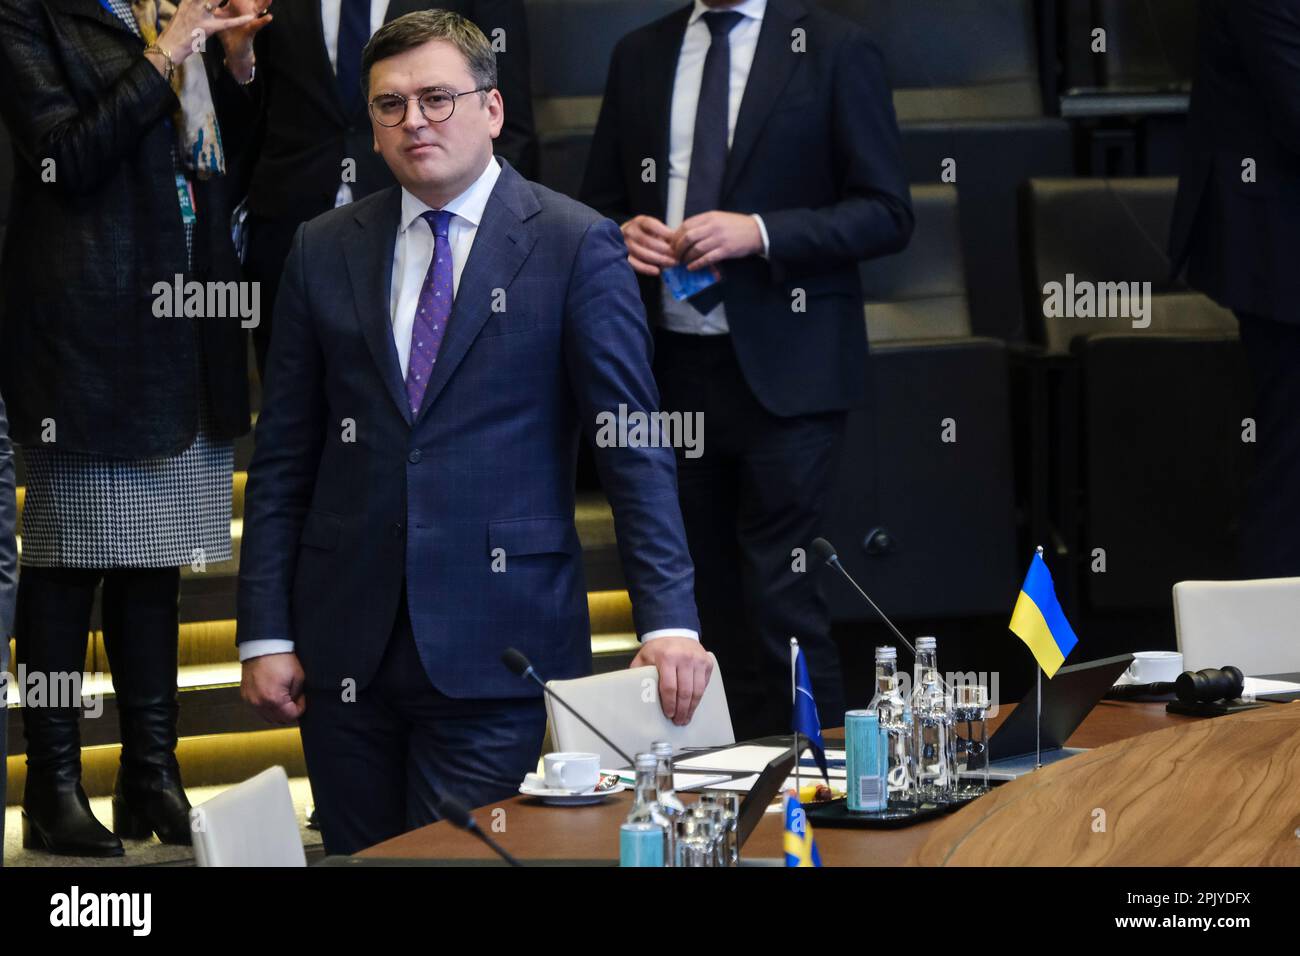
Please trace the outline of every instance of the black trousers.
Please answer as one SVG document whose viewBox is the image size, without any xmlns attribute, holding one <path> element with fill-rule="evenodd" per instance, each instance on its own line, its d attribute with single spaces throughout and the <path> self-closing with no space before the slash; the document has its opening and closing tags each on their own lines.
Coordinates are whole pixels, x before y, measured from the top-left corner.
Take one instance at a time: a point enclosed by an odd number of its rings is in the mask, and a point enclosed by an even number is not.
<svg viewBox="0 0 1300 956">
<path fill-rule="evenodd" d="M 1242 522 L 1240 567 L 1242 575 L 1249 578 L 1300 576 L 1300 324 L 1282 322 L 1238 312 L 1241 339 L 1254 384 L 1256 431 L 1256 470 L 1250 485 Z"/>
<path fill-rule="evenodd" d="M 305 757 L 325 849 L 328 854 L 349 854 L 440 819 L 435 807 L 440 796 L 449 796 L 471 809 L 515 795 L 525 774 L 535 769 L 545 733 L 546 717 L 543 699 L 454 699 L 439 693 L 429 681 L 414 640 L 407 607 L 403 599 L 378 673 L 369 685 L 350 694 L 346 688 L 307 686 L 305 709 L 299 721 Z"/>
<path fill-rule="evenodd" d="M 294 219 L 269 219 L 249 214 L 247 222 L 248 243 L 243 272 L 248 280 L 260 282 L 260 322 L 253 330 L 252 334 L 259 377 L 264 382 L 267 358 L 271 338 L 274 307 L 283 270 L 296 230 L 301 223 Z"/>
<path fill-rule="evenodd" d="M 797 637 L 805 653 L 822 726 L 839 726 L 843 722 L 844 694 L 838 651 L 830 636 L 830 619 L 816 569 L 805 559 L 813 539 L 824 532 L 821 525 L 843 440 L 846 412 L 782 418 L 769 413 L 754 397 L 737 363 L 730 337 L 686 335 L 657 329 L 655 368 L 663 410 L 703 414 L 703 453 L 693 459 L 680 447 L 677 452 L 679 494 L 695 575 L 703 643 L 718 659 L 737 739 L 790 732 L 792 716 L 790 637 Z"/>
<path fill-rule="evenodd" d="M 104 643 L 112 673 L 122 735 L 122 764 L 143 771 L 169 764 L 175 745 L 174 730 L 177 702 L 179 568 L 110 570 L 25 567 L 20 572 L 15 630 L 16 657 L 28 674 L 45 674 L 51 687 L 58 683 L 48 675 L 84 673 L 90 621 L 96 588 L 103 582 L 101 606 Z M 80 760 L 79 702 L 74 706 L 24 707 L 23 720 L 29 774 L 68 772 Z"/>
</svg>

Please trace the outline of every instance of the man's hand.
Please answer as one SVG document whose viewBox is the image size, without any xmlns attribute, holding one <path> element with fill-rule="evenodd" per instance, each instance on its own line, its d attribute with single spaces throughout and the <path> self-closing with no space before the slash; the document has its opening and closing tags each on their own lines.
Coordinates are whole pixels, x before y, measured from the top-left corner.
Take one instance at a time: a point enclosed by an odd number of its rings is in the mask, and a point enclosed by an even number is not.
<svg viewBox="0 0 1300 956">
<path fill-rule="evenodd" d="M 757 220 L 751 215 L 714 210 L 685 219 L 672 236 L 671 247 L 672 254 L 685 263 L 691 272 L 707 268 L 721 261 L 746 257 L 763 252 L 762 236 Z"/>
<path fill-rule="evenodd" d="M 691 720 L 712 675 L 713 661 L 699 641 L 689 638 L 665 636 L 645 641 L 630 667 L 651 666 L 658 668 L 660 701 L 663 714 L 679 726 L 685 726 Z"/>
<path fill-rule="evenodd" d="M 639 215 L 624 223 L 621 228 L 629 251 L 628 261 L 635 271 L 643 275 L 659 276 L 661 268 L 669 268 L 679 263 L 672 251 L 671 244 L 674 234 L 663 222 L 649 215 Z"/>
<path fill-rule="evenodd" d="M 263 718 L 272 723 L 291 726 L 307 708 L 304 692 L 304 672 L 295 653 L 266 654 L 246 661 L 242 664 L 242 678 L 241 695 L 244 701 L 253 706 Z"/>
</svg>

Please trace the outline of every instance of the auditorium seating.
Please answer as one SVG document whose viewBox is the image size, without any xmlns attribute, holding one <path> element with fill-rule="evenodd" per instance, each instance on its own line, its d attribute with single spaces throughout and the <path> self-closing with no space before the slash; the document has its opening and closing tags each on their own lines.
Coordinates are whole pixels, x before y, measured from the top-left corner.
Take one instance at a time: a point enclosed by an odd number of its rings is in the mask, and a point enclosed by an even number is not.
<svg viewBox="0 0 1300 956">
<path fill-rule="evenodd" d="M 864 264 L 860 271 L 867 299 L 866 321 L 872 348 L 870 405 L 850 413 L 840 477 L 830 505 L 825 534 L 837 547 L 842 562 L 889 615 L 901 618 L 928 618 L 1001 612 L 1012 606 L 1017 587 L 1016 516 L 1013 494 L 1007 348 L 1000 340 L 972 336 L 963 270 L 957 192 L 952 186 L 913 186 L 916 225 L 910 246 L 903 253 Z M 828 580 L 824 586 L 836 620 L 862 620 L 872 614 L 844 581 Z"/>
<path fill-rule="evenodd" d="M 1076 122 L 1081 172 L 1108 176 L 1176 175 L 1195 60 L 1196 5 L 1185 0 L 1089 0 L 1060 0 L 1058 4 L 1060 57 L 1063 65 L 1061 115 Z M 1105 53 L 1094 52 L 1094 30 L 1104 30 Z"/>
<path fill-rule="evenodd" d="M 1174 179 L 1031 180 L 1022 195 L 1025 239 L 1030 258 L 1025 300 L 1031 332 L 1049 356 L 1069 358 L 1055 387 L 1049 431 L 1033 440 L 1055 448 L 1051 486 L 1059 492 L 1051 521 L 1069 553 L 1087 605 L 1094 610 L 1166 608 L 1172 584 L 1182 579 L 1230 577 L 1235 570 L 1237 514 L 1250 461 L 1250 446 L 1242 441 L 1243 420 L 1250 414 L 1251 398 L 1233 316 L 1171 277 L 1164 250 L 1176 187 Z M 1044 316 L 1045 287 L 1051 282 L 1066 283 L 1072 274 L 1074 284 L 1151 282 L 1150 327 L 1134 329 L 1131 318 L 1056 318 Z M 1090 569 L 1101 557 L 1093 549 L 1104 549 L 1105 573 Z"/>
<path fill-rule="evenodd" d="M 597 121 L 611 54 L 617 41 L 632 30 L 684 6 L 679 0 L 529 0 L 526 7 L 530 33 L 534 113 L 540 146 L 540 182 L 558 191 L 576 197 L 579 193 L 591 138 Z M 575 48 L 585 52 L 575 57 Z"/>
<path fill-rule="evenodd" d="M 1021 337 L 1016 289 L 1020 283 L 1014 205 L 1018 184 L 1032 176 L 1066 176 L 1074 173 L 1070 127 L 1042 102 L 1039 47 L 1034 0 L 826 0 L 825 6 L 863 25 L 883 54 L 894 95 L 909 176 L 914 183 L 939 183 L 947 159 L 955 160 L 963 227 L 963 251 L 967 264 L 972 328 L 978 334 L 1010 339 Z"/>
</svg>

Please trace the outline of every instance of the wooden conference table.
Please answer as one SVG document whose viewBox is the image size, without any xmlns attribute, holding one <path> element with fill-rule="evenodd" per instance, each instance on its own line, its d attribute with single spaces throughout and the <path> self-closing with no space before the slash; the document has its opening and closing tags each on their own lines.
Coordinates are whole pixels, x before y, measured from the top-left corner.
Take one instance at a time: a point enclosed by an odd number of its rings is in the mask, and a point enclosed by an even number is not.
<svg viewBox="0 0 1300 956">
<path fill-rule="evenodd" d="M 978 865 L 1300 865 L 1300 704 L 1274 704 L 1228 717 L 1198 718 L 1167 714 L 1162 703 L 1101 701 L 1066 744 L 1073 747 L 1095 748 L 1008 783 L 954 813 L 907 828 L 891 830 L 815 828 L 815 836 L 825 866 Z M 630 808 L 630 789 L 591 807 L 554 808 L 521 796 L 475 810 L 475 817 L 507 850 L 522 860 L 617 860 L 620 825 Z M 361 857 L 457 860 L 492 858 L 492 852 L 475 838 L 441 821 L 362 850 Z M 783 855 L 781 814 L 766 814 L 742 852 L 745 857 L 778 858 Z M 990 722 L 990 733 L 1015 707 L 1005 704 Z M 825 733 L 829 747 L 842 739 L 842 729 Z M 493 821 L 504 819 L 504 831 L 491 830 Z"/>
</svg>

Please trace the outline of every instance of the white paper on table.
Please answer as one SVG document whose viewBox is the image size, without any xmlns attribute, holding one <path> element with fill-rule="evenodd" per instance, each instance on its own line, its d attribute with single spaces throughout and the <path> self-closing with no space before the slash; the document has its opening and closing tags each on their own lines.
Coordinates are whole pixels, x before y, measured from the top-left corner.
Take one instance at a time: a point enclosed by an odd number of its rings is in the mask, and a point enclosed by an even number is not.
<svg viewBox="0 0 1300 956">
<path fill-rule="evenodd" d="M 1295 692 L 1300 692 L 1300 684 L 1291 682 L 1251 677 L 1245 677 L 1243 696 L 1256 696 Z"/>
<path fill-rule="evenodd" d="M 841 779 L 847 779 L 846 766 L 828 766 L 827 775 L 830 780 Z M 821 778 L 821 769 L 815 766 L 801 766 L 800 774 L 806 783 L 809 777 Z M 825 755 L 828 762 L 839 760 L 842 761 L 846 759 L 846 752 L 842 750 L 834 750 L 826 749 Z M 803 760 L 816 760 L 812 749 L 806 749 L 803 754 Z"/>
<path fill-rule="evenodd" d="M 673 762 L 675 769 L 708 770 L 757 773 L 763 770 L 774 759 L 790 749 L 777 746 L 741 745 Z"/>
<path fill-rule="evenodd" d="M 681 791 L 693 788 L 705 787 L 728 779 L 726 774 L 674 773 L 674 790 Z M 616 774 L 624 783 L 635 783 L 634 772 L 629 770 L 607 770 L 602 769 L 601 774 Z"/>
<path fill-rule="evenodd" d="M 747 793 L 751 790 L 757 782 L 759 775 L 751 775 L 719 783 L 708 785 L 703 788 L 708 790 L 729 791 Z M 814 778 L 803 776 L 799 779 L 802 786 L 807 786 L 813 783 L 822 783 L 820 777 Z M 785 781 L 782 791 L 796 789 L 796 779 L 792 776 Z M 833 787 L 838 782 L 833 778 L 831 782 Z"/>
</svg>

